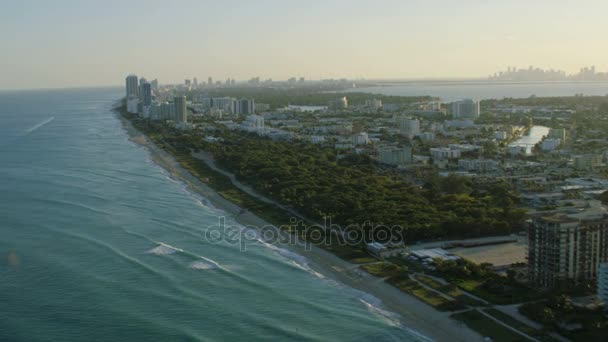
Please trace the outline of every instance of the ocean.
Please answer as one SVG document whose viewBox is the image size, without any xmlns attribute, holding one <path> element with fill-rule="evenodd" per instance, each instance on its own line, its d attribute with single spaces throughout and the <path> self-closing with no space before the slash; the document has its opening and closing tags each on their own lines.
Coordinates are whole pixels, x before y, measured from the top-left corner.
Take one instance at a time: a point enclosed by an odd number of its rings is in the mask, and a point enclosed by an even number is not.
<svg viewBox="0 0 608 342">
<path fill-rule="evenodd" d="M 258 340 L 345 341 L 415 341 L 423 339 L 397 322 L 397 318 L 382 310 L 374 297 L 344 286 L 312 270 L 305 259 L 289 250 L 261 242 L 250 244 L 245 252 L 232 243 L 207 243 L 202 236 L 218 224 L 218 217 L 226 214 L 189 190 L 152 161 L 146 149 L 132 142 L 111 108 L 123 94 L 122 88 L 0 92 L 0 341 L 173 341 Z M 229 215 L 226 222 L 237 225 Z"/>
<path fill-rule="evenodd" d="M 492 99 L 501 99 L 506 97 L 517 98 L 526 98 L 533 95 L 539 97 L 572 96 L 578 94 L 598 96 L 608 96 L 608 82 L 527 82 L 513 83 L 478 81 L 412 81 L 399 84 L 385 86 L 354 88 L 348 90 L 352 92 L 364 92 L 387 95 L 408 96 L 427 96 L 439 97 L 442 101 L 449 102 L 469 98 L 477 100 Z"/>
</svg>

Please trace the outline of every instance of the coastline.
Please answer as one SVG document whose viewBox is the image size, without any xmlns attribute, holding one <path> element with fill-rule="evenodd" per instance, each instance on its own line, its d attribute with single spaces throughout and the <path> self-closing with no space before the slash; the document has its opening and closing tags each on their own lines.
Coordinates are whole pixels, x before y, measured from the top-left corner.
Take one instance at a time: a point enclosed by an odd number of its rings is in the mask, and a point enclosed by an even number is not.
<svg viewBox="0 0 608 342">
<path fill-rule="evenodd" d="M 440 341 L 452 340 L 457 341 L 482 341 L 483 337 L 463 324 L 449 317 L 453 313 L 438 311 L 415 298 L 403 292 L 379 278 L 360 270 L 357 265 L 350 263 L 327 251 L 315 246 L 308 250 L 298 246 L 290 245 L 286 247 L 307 259 L 312 269 L 340 284 L 370 295 L 381 301 L 382 308 L 398 315 L 401 325 L 411 332 L 420 334 L 433 340 Z M 243 212 L 242 208 L 221 196 L 213 189 L 183 168 L 173 156 L 157 146 L 142 133 L 138 130 L 119 111 L 114 111 L 121 122 L 131 141 L 147 149 L 150 154 L 151 160 L 164 169 L 174 178 L 181 181 L 192 191 L 204 197 L 216 208 L 231 214 L 240 225 L 247 226 L 271 226 L 269 223 L 249 211 Z M 374 306 L 369 303 L 362 301 L 365 305 Z M 289 233 L 278 231 L 282 234 Z"/>
</svg>

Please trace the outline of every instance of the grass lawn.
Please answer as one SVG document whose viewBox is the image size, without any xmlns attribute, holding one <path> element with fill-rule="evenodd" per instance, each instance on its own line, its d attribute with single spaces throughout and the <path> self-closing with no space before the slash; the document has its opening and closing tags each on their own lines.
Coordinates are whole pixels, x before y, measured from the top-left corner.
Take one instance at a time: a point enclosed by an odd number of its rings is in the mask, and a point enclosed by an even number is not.
<svg viewBox="0 0 608 342">
<path fill-rule="evenodd" d="M 377 263 L 367 264 L 358 267 L 373 275 L 384 278 L 389 277 L 393 277 L 398 276 L 403 274 L 408 271 L 403 268 L 392 263 L 386 262 L 375 262 Z"/>
<path fill-rule="evenodd" d="M 359 258 L 354 258 L 348 261 L 352 262 L 351 263 L 357 264 L 361 264 L 377 262 L 379 260 L 372 257 L 363 257 Z"/>
<path fill-rule="evenodd" d="M 505 323 L 517 329 L 538 339 L 542 341 L 558 341 L 544 332 L 531 327 L 508 315 L 496 309 L 491 308 L 485 310 L 485 312 Z"/>
<path fill-rule="evenodd" d="M 459 310 L 464 308 L 461 303 L 449 300 L 434 292 L 426 289 L 414 281 L 408 278 L 402 278 L 398 279 L 392 279 L 388 281 L 404 292 L 414 296 L 420 300 L 440 311 L 452 311 Z"/>
<path fill-rule="evenodd" d="M 524 337 L 508 329 L 487 317 L 475 310 L 472 310 L 452 315 L 451 317 L 466 324 L 470 328 L 476 331 L 483 336 L 492 338 L 493 341 L 498 342 L 514 342 L 527 341 Z"/>
<path fill-rule="evenodd" d="M 456 286 L 452 284 L 442 284 L 431 278 L 427 276 L 421 275 L 416 275 L 416 279 L 428 286 L 443 293 L 456 299 L 466 305 L 475 306 L 484 306 L 485 304 L 465 294 Z"/>
</svg>

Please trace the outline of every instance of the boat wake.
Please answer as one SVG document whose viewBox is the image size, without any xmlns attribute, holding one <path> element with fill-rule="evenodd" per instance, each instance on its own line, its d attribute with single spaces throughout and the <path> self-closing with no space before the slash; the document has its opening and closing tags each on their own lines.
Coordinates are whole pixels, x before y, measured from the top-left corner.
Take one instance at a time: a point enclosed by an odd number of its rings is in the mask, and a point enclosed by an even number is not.
<svg viewBox="0 0 608 342">
<path fill-rule="evenodd" d="M 51 122 L 55 119 L 55 117 L 51 117 L 47 119 L 25 130 L 25 133 L 28 134 L 33 132 L 37 130 L 47 124 Z"/>
</svg>

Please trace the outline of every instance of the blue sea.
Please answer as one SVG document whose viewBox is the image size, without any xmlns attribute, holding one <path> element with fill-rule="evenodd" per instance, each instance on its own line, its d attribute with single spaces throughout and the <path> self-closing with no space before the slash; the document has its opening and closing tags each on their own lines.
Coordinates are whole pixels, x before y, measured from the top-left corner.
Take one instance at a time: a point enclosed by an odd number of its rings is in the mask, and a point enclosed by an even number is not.
<svg viewBox="0 0 608 342">
<path fill-rule="evenodd" d="M 123 94 L 122 88 L 0 92 L 0 341 L 249 341 L 253 340 L 350 341 L 413 341 L 421 339 L 390 317 L 373 308 L 374 298 L 335 282 L 311 270 L 305 259 L 284 248 L 261 243 L 249 245 L 246 251 L 231 243 L 207 243 L 201 236 L 218 224 L 218 217 L 225 214 L 191 192 L 152 161 L 146 149 L 132 142 L 111 108 Z"/>
</svg>

